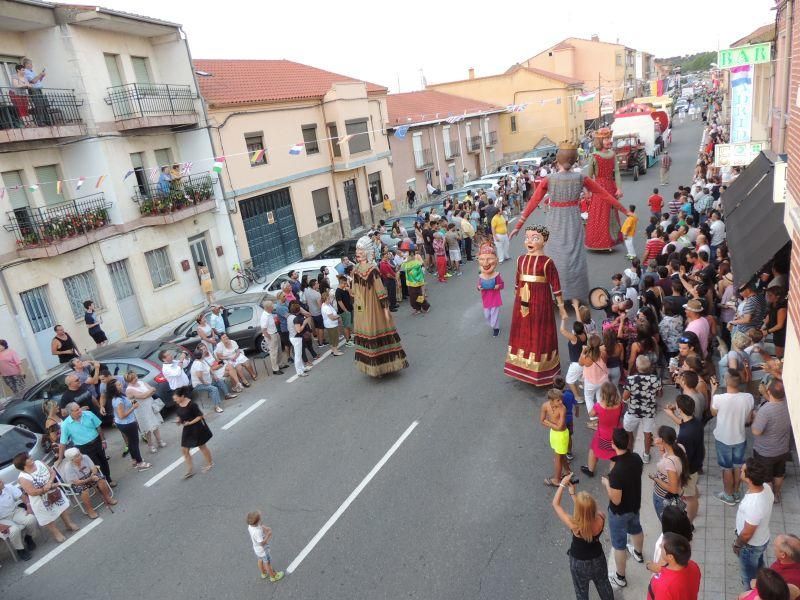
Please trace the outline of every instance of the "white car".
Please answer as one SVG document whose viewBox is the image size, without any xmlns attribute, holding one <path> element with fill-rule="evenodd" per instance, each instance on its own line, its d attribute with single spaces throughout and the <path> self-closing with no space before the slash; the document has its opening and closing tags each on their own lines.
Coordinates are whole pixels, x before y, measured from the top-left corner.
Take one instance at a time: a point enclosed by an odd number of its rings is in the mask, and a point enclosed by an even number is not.
<svg viewBox="0 0 800 600">
<path fill-rule="evenodd" d="M 267 282 L 263 289 L 274 295 L 279 292 L 283 283 L 289 280 L 289 273 L 294 270 L 299 271 L 300 275 L 299 279 L 302 280 L 303 276 L 307 275 L 309 280 L 317 277 L 320 271 L 321 267 L 326 266 L 329 268 L 328 278 L 332 288 L 338 287 L 337 272 L 334 267 L 341 262 L 340 258 L 334 259 L 327 259 L 308 261 L 302 261 L 291 264 L 280 270 L 273 273 L 267 277 Z"/>
<path fill-rule="evenodd" d="M 468 189 L 474 190 L 481 189 L 488 190 L 490 186 L 493 191 L 497 191 L 498 187 L 498 181 L 501 179 L 502 175 L 493 174 L 480 179 L 465 183 L 461 189 L 469 190 Z"/>
</svg>

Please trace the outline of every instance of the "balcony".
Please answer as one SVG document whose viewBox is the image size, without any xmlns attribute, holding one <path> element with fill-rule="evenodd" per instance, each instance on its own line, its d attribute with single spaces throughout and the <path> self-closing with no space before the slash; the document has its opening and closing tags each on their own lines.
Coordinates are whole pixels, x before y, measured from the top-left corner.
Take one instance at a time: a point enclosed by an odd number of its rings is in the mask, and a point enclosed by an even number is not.
<svg viewBox="0 0 800 600">
<path fill-rule="evenodd" d="M 414 150 L 414 157 L 416 170 L 425 170 L 433 166 L 433 159 L 431 150 L 428 148 L 424 149 Z"/>
<path fill-rule="evenodd" d="M 140 129 L 148 127 L 194 125 L 199 121 L 195 105 L 196 96 L 189 85 L 155 84 L 144 84 L 134 83 L 108 88 L 108 96 L 105 100 L 112 108 L 117 129 L 122 130 Z"/>
<path fill-rule="evenodd" d="M 169 189 L 162 189 L 161 185 L 148 182 L 141 182 L 133 187 L 133 200 L 138 204 L 140 213 L 144 217 L 158 217 L 158 222 L 170 223 L 179 221 L 198 213 L 213 210 L 216 206 L 213 186 L 214 181 L 209 173 L 183 177 L 179 180 L 170 182 Z"/>
<path fill-rule="evenodd" d="M 470 136 L 467 140 L 468 151 L 472 153 L 479 153 L 481 149 L 481 135 L 475 136 Z"/>
<path fill-rule="evenodd" d="M 6 212 L 10 224 L 4 226 L 6 231 L 13 232 L 16 238 L 17 247 L 21 250 L 38 249 L 54 246 L 58 247 L 55 252 L 34 253 L 36 257 L 62 253 L 84 245 L 90 233 L 110 225 L 108 211 L 112 204 L 106 201 L 103 193 L 97 193 L 85 197 L 48 206 L 37 208 L 26 207 Z"/>
<path fill-rule="evenodd" d="M 485 136 L 485 145 L 488 147 L 492 147 L 496 145 L 498 140 L 496 131 L 488 131 Z"/>
<path fill-rule="evenodd" d="M 78 101 L 73 90 L 49 88 L 34 90 L 18 88 L 0 88 L 0 143 L 6 143 L 79 136 L 87 132 L 79 111 L 82 101 Z"/>
<path fill-rule="evenodd" d="M 450 140 L 449 147 L 445 145 L 445 158 L 449 160 L 460 156 L 460 150 L 458 140 Z"/>
</svg>

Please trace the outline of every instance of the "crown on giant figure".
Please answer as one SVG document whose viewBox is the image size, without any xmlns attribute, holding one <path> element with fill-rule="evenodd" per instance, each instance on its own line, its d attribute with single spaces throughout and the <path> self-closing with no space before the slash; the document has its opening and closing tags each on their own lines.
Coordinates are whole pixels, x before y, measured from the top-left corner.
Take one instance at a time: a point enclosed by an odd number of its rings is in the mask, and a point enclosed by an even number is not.
<svg viewBox="0 0 800 600">
<path fill-rule="evenodd" d="M 566 140 L 558 143 L 558 150 L 577 150 L 579 146 L 577 143 L 570 141 Z"/>
<path fill-rule="evenodd" d="M 610 128 L 606 127 L 602 127 L 594 133 L 594 137 L 598 139 L 608 138 L 612 137 L 612 132 Z"/>
<path fill-rule="evenodd" d="M 491 254 L 496 255 L 496 249 L 494 245 L 490 242 L 485 242 L 480 245 L 478 254 L 481 255 Z"/>
</svg>

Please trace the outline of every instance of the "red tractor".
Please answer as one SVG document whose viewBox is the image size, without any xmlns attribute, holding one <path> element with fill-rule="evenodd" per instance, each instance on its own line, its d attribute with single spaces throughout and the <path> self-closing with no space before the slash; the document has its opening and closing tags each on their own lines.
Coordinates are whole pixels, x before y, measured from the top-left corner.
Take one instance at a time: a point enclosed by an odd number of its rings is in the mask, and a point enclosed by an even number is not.
<svg viewBox="0 0 800 600">
<path fill-rule="evenodd" d="M 648 160 L 646 150 L 644 145 L 636 134 L 625 134 L 613 137 L 613 145 L 620 173 L 627 172 L 632 172 L 634 181 L 638 181 L 639 175 L 643 175 L 647 172 Z"/>
</svg>

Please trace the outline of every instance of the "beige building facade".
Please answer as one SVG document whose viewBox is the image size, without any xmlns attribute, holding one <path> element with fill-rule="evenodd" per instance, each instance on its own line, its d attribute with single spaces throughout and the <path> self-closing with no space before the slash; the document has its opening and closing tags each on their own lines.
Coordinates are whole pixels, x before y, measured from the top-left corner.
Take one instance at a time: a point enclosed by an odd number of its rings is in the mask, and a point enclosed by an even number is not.
<svg viewBox="0 0 800 600">
<path fill-rule="evenodd" d="M 200 79 L 201 90 L 207 103 L 215 150 L 226 157 L 221 175 L 229 207 L 233 210 L 233 226 L 243 258 L 266 272 L 274 272 L 297 260 L 320 251 L 337 240 L 364 232 L 380 219 L 399 211 L 396 202 L 390 214 L 383 211 L 383 194 L 393 196 L 395 188 L 390 165 L 390 148 L 385 130 L 386 112 L 386 88 L 289 61 L 195 60 L 197 70 L 207 74 Z M 246 78 L 236 77 L 241 73 L 250 73 Z"/>
</svg>

